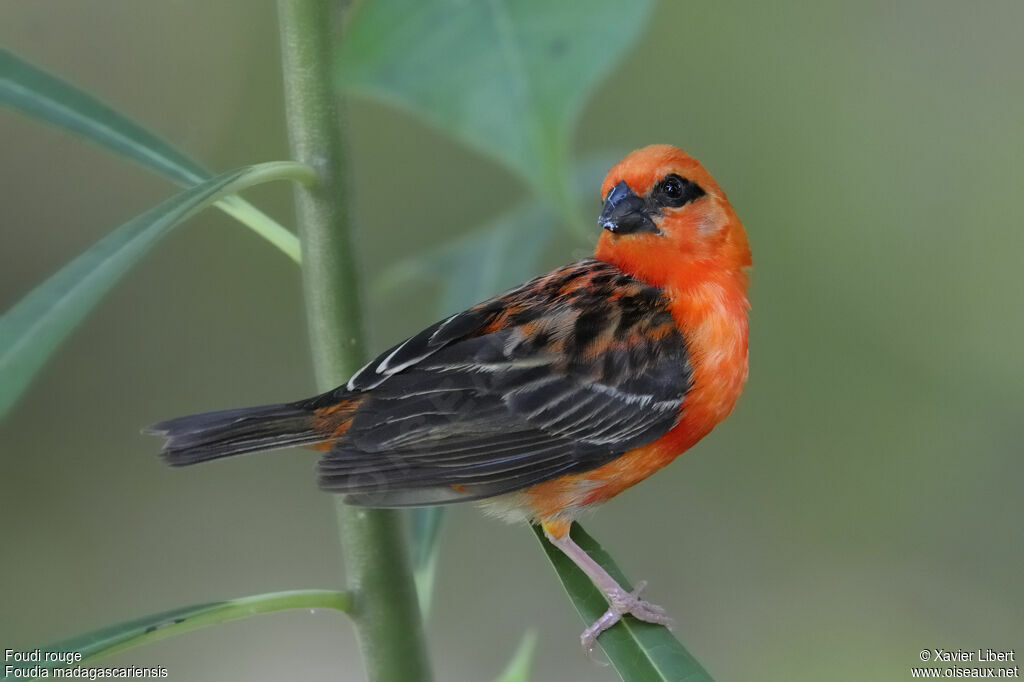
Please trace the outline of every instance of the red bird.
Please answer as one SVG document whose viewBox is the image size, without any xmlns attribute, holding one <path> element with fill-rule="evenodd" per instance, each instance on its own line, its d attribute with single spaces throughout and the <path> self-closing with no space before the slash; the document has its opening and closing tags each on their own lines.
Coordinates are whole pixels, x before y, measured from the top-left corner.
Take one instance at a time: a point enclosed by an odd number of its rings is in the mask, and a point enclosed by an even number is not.
<svg viewBox="0 0 1024 682">
<path fill-rule="evenodd" d="M 429 327 L 370 362 L 344 385 L 322 395 L 292 403 L 222 411 L 169 420 L 150 428 L 167 439 L 162 455 L 174 467 L 282 446 L 313 445 L 327 451 L 317 466 L 322 489 L 344 494 L 349 504 L 379 507 L 416 506 L 478 500 L 499 517 L 541 524 L 548 538 L 581 568 L 608 599 L 611 608 L 582 634 L 583 646 L 591 651 L 598 635 L 627 613 L 646 621 L 669 624 L 665 611 L 624 590 L 569 537 L 570 524 L 587 508 L 603 502 L 652 474 L 699 441 L 731 412 L 741 392 L 748 370 L 747 271 L 752 262 L 744 229 L 717 183 L 697 161 L 673 146 L 653 145 L 633 152 L 610 170 L 602 186 L 601 235 L 593 258 L 567 265 Z"/>
</svg>

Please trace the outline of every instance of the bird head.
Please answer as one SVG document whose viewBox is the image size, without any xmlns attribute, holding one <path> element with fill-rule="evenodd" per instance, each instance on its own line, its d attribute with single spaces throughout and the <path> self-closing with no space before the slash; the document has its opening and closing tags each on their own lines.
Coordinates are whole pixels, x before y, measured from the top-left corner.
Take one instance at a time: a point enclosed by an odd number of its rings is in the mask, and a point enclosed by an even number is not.
<svg viewBox="0 0 1024 682">
<path fill-rule="evenodd" d="M 700 270 L 741 273 L 751 265 L 751 257 L 744 229 L 720 187 L 700 163 L 678 148 L 667 145 L 651 145 L 632 152 L 610 170 L 602 185 L 601 191 L 604 204 L 598 221 L 603 230 L 595 255 L 652 284 L 663 286 L 678 281 L 681 276 Z"/>
</svg>

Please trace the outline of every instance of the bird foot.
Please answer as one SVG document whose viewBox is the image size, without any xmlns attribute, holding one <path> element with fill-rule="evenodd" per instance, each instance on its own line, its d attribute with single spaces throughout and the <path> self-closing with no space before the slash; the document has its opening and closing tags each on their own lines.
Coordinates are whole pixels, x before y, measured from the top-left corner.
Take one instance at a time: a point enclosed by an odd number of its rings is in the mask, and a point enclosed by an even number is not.
<svg viewBox="0 0 1024 682">
<path fill-rule="evenodd" d="M 626 592 L 623 588 L 617 588 L 604 593 L 609 602 L 609 609 L 596 621 L 581 634 L 581 643 L 588 656 L 592 657 L 596 644 L 598 636 L 619 621 L 625 615 L 630 615 L 640 620 L 665 626 L 671 629 L 675 624 L 673 620 L 662 607 L 640 599 L 647 582 L 639 582 L 633 592 Z"/>
</svg>

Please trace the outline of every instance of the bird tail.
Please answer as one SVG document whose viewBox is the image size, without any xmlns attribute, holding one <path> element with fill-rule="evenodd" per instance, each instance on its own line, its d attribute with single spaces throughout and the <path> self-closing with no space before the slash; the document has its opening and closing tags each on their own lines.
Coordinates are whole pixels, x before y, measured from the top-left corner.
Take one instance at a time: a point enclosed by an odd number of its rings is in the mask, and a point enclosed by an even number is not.
<svg viewBox="0 0 1024 682">
<path fill-rule="evenodd" d="M 357 401 L 349 400 L 324 401 L 325 395 L 311 400 L 211 412 L 181 417 L 158 423 L 145 429 L 143 433 L 165 437 L 161 458 L 172 466 L 185 466 L 236 455 L 286 447 L 315 444 L 334 441 L 343 434 Z"/>
</svg>

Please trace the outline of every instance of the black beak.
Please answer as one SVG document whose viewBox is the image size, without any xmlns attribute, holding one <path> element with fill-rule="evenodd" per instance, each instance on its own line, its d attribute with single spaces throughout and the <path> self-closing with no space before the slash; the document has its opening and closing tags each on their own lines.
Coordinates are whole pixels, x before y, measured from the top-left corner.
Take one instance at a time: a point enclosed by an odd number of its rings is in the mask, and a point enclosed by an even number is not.
<svg viewBox="0 0 1024 682">
<path fill-rule="evenodd" d="M 632 191 L 625 181 L 620 181 L 609 193 L 605 200 L 603 208 L 598 221 L 600 226 L 616 234 L 629 234 L 646 232 L 655 233 L 660 232 L 651 217 L 651 213 L 646 201 Z"/>
</svg>

